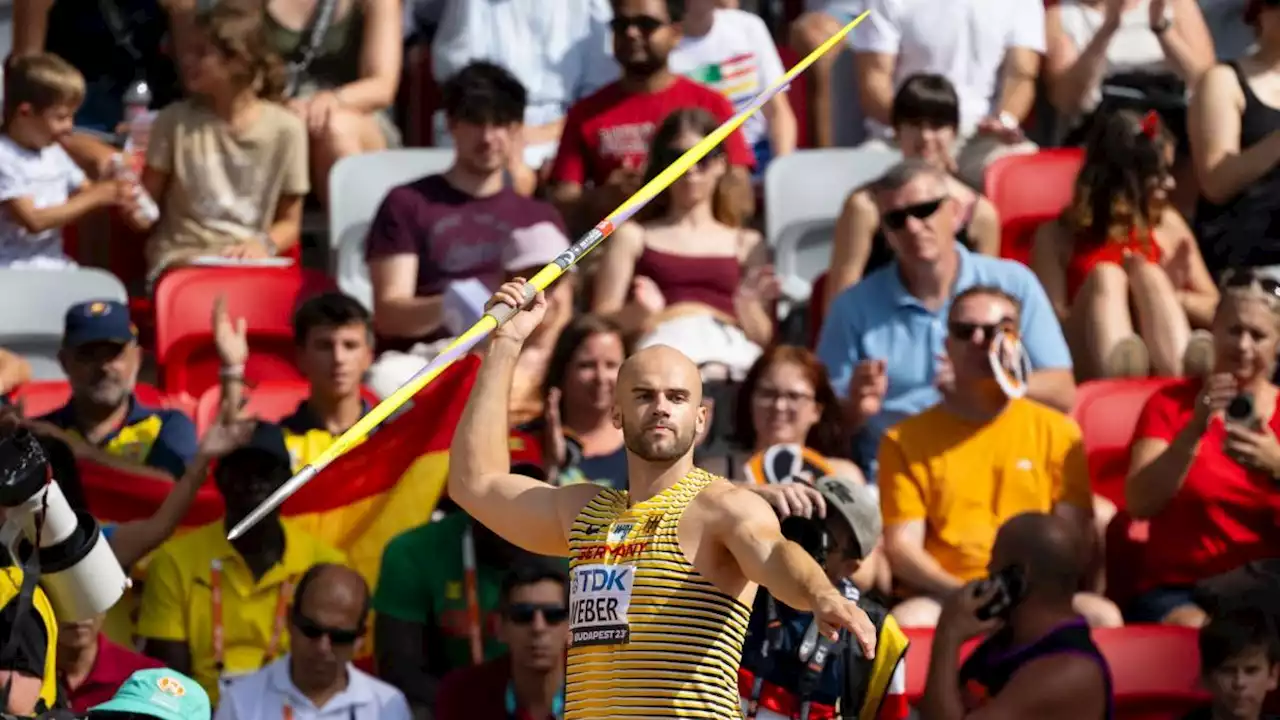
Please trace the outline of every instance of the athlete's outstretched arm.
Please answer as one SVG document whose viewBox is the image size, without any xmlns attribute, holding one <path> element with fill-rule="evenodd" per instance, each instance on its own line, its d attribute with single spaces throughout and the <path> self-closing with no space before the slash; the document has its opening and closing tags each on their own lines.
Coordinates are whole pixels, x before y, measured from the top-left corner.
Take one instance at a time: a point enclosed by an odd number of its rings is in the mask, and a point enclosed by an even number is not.
<svg viewBox="0 0 1280 720">
<path fill-rule="evenodd" d="M 495 332 L 484 355 L 476 380 L 451 444 L 448 479 L 448 495 L 471 516 L 510 542 L 526 550 L 543 555 L 564 556 L 569 555 L 568 530 L 579 511 L 599 489 L 587 483 L 559 489 L 537 479 L 511 473 L 508 432 L 510 387 L 523 342 L 541 320 L 547 303 L 540 292 L 533 304 Z M 494 299 L 514 305 L 519 302 L 522 282 L 504 284 Z"/>
<path fill-rule="evenodd" d="M 873 657 L 876 643 L 876 631 L 868 616 L 833 585 L 820 565 L 802 548 L 782 535 L 779 521 L 768 503 L 755 493 L 735 486 L 715 496 L 712 506 L 713 532 L 734 557 L 747 579 L 764 587 L 778 600 L 795 609 L 812 612 L 830 630 L 841 626 L 852 632 L 868 657 Z"/>
</svg>

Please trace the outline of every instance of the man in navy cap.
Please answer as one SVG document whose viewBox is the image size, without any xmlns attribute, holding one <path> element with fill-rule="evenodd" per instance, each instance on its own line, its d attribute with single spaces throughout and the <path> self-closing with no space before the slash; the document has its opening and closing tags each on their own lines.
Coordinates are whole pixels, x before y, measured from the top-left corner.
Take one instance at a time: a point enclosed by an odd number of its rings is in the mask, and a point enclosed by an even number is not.
<svg viewBox="0 0 1280 720">
<path fill-rule="evenodd" d="M 66 405 L 36 421 L 36 432 L 44 431 L 68 442 L 78 456 L 132 472 L 157 473 L 173 479 L 181 477 L 197 449 L 197 437 L 194 423 L 180 411 L 148 407 L 140 403 L 134 393 L 141 361 L 141 349 L 137 341 L 137 331 L 124 304 L 109 299 L 82 303 L 70 308 L 66 314 L 63 345 L 58 357 L 72 389 L 72 396 Z"/>
</svg>

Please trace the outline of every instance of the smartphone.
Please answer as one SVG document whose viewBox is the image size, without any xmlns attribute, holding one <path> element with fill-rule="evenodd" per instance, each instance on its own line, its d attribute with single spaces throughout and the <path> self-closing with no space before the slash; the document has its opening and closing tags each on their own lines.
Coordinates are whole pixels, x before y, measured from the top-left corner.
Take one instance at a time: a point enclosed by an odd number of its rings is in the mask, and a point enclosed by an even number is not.
<svg viewBox="0 0 1280 720">
<path fill-rule="evenodd" d="M 1261 430 L 1261 424 L 1255 412 L 1253 396 L 1248 392 L 1239 394 L 1231 400 L 1226 409 L 1224 421 L 1229 424 L 1243 425 L 1255 430 Z"/>
<path fill-rule="evenodd" d="M 1027 588 L 1024 569 L 1018 565 L 1010 565 L 995 572 L 979 585 L 975 591 L 979 595 L 989 592 L 993 586 L 997 589 L 993 598 L 977 610 L 976 615 L 981 620 L 1006 617 L 1025 596 Z"/>
</svg>

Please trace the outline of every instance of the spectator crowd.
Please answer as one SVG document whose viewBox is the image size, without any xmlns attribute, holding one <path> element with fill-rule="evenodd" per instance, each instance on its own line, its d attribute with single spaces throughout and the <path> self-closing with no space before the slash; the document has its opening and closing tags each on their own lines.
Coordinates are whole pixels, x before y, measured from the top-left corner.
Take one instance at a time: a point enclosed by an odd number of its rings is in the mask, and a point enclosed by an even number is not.
<svg viewBox="0 0 1280 720">
<path fill-rule="evenodd" d="M 627 488 L 627 448 L 614 410 L 618 368 L 634 350 L 670 345 L 700 367 L 711 421 L 697 441 L 699 466 L 758 492 L 846 595 L 873 609 L 886 662 L 839 654 L 811 685 L 792 658 L 810 619 L 762 593 L 753 608 L 739 675 L 744 712 L 750 718 L 832 717 L 961 718 L 1002 696 L 1027 717 L 1125 717 L 1123 670 L 1192 678 L 1164 717 L 1260 719 L 1280 681 L 1280 412 L 1280 0 L 813 0 L 803 3 L 696 0 L 15 0 L 13 52 L 5 64 L 0 160 L 0 286 L 56 288 L 62 321 L 51 375 L 3 324 L 37 300 L 10 290 L 0 332 L 0 414 L 37 435 L 71 504 L 89 509 L 93 468 L 166 484 L 142 519 L 107 524 L 104 534 L 135 587 L 110 613 L 59 626 L 28 677 L 54 667 L 56 700 L 37 681 L 23 714 L 42 705 L 146 714 L 150 684 L 209 700 L 156 718 L 561 718 L 571 612 L 567 561 L 520 552 L 448 501 L 409 510 L 415 525 L 386 542 L 372 575 L 316 527 L 276 513 L 232 542 L 226 532 L 470 327 L 500 284 L 533 275 L 858 14 L 870 12 L 845 43 L 744 122 L 547 290 L 547 317 L 523 346 L 510 397 L 512 469 L 553 483 Z M 381 156 L 403 181 L 360 176 L 375 191 L 351 246 L 314 220 L 350 212 L 358 188 L 333 181 L 356 161 Z M 161 321 L 178 279 L 204 276 L 216 292 L 179 309 L 204 349 L 164 360 Z M 1012 564 L 1023 569 L 1001 627 L 976 622 L 962 589 Z M 836 198 L 801 234 L 822 260 L 806 271 L 766 219 L 813 197 Z M 1191 644 L 1116 657 L 1107 644 L 1151 632 Z M 292 326 L 269 350 L 254 306 L 283 305 Z M 188 518 L 208 478 L 223 500 L 223 517 L 195 525 Z M 229 278 L 257 274 L 298 288 L 239 298 Z M 295 384 L 290 407 L 272 416 L 254 404 L 279 377 Z M 75 294 L 90 267 L 110 270 L 117 295 Z M 335 276 L 333 259 L 353 250 L 360 284 Z M 55 384 L 63 395 L 36 410 L 31 389 Z M 1219 28 L 1222 17 L 1251 30 L 1249 44 Z M 806 158 L 825 158 L 821 173 L 796 174 Z M 1027 646 L 1015 664 L 992 647 Z M 0 612 L 1 637 L 21 620 Z M 286 356 L 272 378 L 264 357 Z"/>
</svg>

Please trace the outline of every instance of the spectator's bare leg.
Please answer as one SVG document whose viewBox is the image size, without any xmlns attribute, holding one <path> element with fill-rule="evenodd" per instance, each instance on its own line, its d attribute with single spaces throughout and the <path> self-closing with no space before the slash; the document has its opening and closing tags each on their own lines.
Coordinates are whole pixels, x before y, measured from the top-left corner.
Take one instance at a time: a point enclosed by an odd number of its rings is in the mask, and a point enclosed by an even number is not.
<svg viewBox="0 0 1280 720">
<path fill-rule="evenodd" d="M 1095 535 L 1094 540 L 1090 576 L 1087 580 L 1087 588 L 1098 593 L 1105 593 L 1106 585 L 1106 537 L 1108 528 L 1118 511 L 1117 506 L 1111 501 L 1101 495 L 1094 495 L 1092 499 L 1094 515 L 1093 522 Z"/>
<path fill-rule="evenodd" d="M 386 142 L 376 118 L 372 115 L 344 110 L 337 110 L 331 114 L 328 125 L 322 132 L 311 136 L 311 159 L 312 189 L 327 207 L 328 178 L 331 167 L 343 157 L 386 149 Z"/>
<path fill-rule="evenodd" d="M 1162 624 L 1196 628 L 1202 627 L 1208 621 L 1208 617 L 1204 610 L 1195 604 L 1187 604 L 1173 608 L 1162 620 Z"/>
<path fill-rule="evenodd" d="M 1085 618 L 1091 628 L 1108 628 L 1121 627 L 1124 623 L 1120 609 L 1111 601 L 1100 595 L 1092 593 L 1076 593 L 1073 597 L 1072 604 L 1074 610 Z"/>
<path fill-rule="evenodd" d="M 1137 376 L 1145 374 L 1137 362 L 1127 362 L 1126 346 L 1136 340 L 1130 314 L 1128 277 L 1124 269 L 1112 263 L 1103 263 L 1094 268 L 1079 291 L 1073 303 L 1070 320 L 1076 345 L 1072 353 L 1085 379 L 1113 376 Z"/>
<path fill-rule="evenodd" d="M 1176 292 L 1165 271 L 1155 263 L 1134 264 L 1129 273 L 1129 281 L 1139 334 L 1145 341 L 1149 354 L 1153 375 L 1175 377 L 1183 375 L 1183 357 L 1190 334 L 1189 322 L 1177 298 Z"/>
<path fill-rule="evenodd" d="M 919 596 L 902 601 L 892 609 L 891 613 L 901 627 L 933 628 L 937 625 L 941 609 L 940 603 L 932 597 L 924 596 Z"/>
<path fill-rule="evenodd" d="M 837 48 L 818 59 L 807 72 L 807 97 L 810 143 L 814 147 L 831 147 L 834 143 L 832 120 L 832 70 L 840 50 Z M 792 48 L 802 56 L 806 56 L 840 30 L 841 26 L 835 18 L 824 13 L 804 13 L 792 23 L 790 31 L 790 43 Z"/>
</svg>

